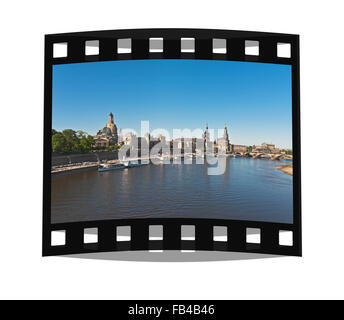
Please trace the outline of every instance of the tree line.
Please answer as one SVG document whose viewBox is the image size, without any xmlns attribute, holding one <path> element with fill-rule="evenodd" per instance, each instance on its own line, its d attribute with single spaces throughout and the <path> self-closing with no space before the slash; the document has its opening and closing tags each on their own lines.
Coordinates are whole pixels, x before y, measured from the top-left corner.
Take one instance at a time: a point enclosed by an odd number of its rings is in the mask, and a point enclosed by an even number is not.
<svg viewBox="0 0 344 320">
<path fill-rule="evenodd" d="M 282 149 L 281 152 L 283 152 L 287 155 L 293 155 L 293 154 L 292 150 L 288 149 Z"/>
<path fill-rule="evenodd" d="M 93 137 L 85 132 L 81 131 L 75 131 L 71 129 L 66 129 L 60 132 L 53 129 L 52 132 L 52 151 L 58 153 L 67 153 L 88 152 L 93 149 L 94 141 Z"/>
</svg>

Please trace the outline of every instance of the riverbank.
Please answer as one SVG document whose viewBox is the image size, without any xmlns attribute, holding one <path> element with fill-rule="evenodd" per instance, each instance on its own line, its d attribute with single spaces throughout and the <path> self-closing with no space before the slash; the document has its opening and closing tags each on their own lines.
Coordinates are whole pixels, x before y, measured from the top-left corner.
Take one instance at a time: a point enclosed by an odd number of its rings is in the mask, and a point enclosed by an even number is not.
<svg viewBox="0 0 344 320">
<path fill-rule="evenodd" d="M 76 163 L 72 164 L 64 165 L 53 166 L 51 172 L 52 176 L 58 176 L 62 175 L 78 173 L 82 171 L 93 169 L 95 169 L 99 166 L 98 162 L 84 162 L 82 163 Z M 293 169 L 292 164 L 290 165 L 281 165 L 276 168 L 281 171 L 290 175 L 293 175 Z M 108 160 L 110 161 L 106 161 L 106 163 L 111 164 L 121 164 L 121 160 Z M 137 158 L 135 159 L 130 159 L 133 160 L 146 160 L 146 158 Z M 173 156 L 169 156 L 170 159 L 174 159 Z M 234 155 L 225 155 L 229 157 Z M 263 159 L 261 158 L 252 158 L 255 159 Z M 181 156 L 182 160 L 185 156 Z M 247 157 L 242 157 L 245 158 Z"/>
<path fill-rule="evenodd" d="M 278 170 L 279 170 L 287 174 L 292 175 L 293 175 L 293 165 L 292 164 L 288 165 L 278 166 Z"/>
<path fill-rule="evenodd" d="M 91 164 L 89 165 L 71 166 L 67 166 L 62 168 L 58 168 L 52 169 L 51 173 L 52 177 L 64 175 L 69 174 L 73 174 L 88 170 L 95 169 L 98 167 L 98 164 Z"/>
<path fill-rule="evenodd" d="M 67 165 L 57 166 L 53 166 L 51 172 L 52 176 L 58 176 L 62 175 L 78 173 L 82 171 L 93 169 L 96 169 L 98 166 L 98 162 L 89 162 L 87 163 L 80 163 Z M 106 163 L 113 164 L 120 164 L 120 160 L 110 160 Z"/>
<path fill-rule="evenodd" d="M 118 151 L 100 151 L 98 152 L 93 152 L 73 154 L 52 154 L 52 167 L 59 167 L 76 165 L 86 163 L 95 163 L 103 161 L 110 161 L 118 159 Z"/>
</svg>

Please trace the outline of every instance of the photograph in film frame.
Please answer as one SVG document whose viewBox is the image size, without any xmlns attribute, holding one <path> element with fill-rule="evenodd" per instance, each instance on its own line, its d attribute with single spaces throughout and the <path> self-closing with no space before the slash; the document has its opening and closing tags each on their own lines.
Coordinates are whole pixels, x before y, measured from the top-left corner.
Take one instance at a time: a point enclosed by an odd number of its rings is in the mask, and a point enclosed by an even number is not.
<svg viewBox="0 0 344 320">
<path fill-rule="evenodd" d="M 44 180 L 43 219 L 43 256 L 114 251 L 142 250 L 161 251 L 167 250 L 230 251 L 301 256 L 301 191 L 300 168 L 299 35 L 272 33 L 198 29 L 135 29 L 57 34 L 45 36 Z"/>
</svg>

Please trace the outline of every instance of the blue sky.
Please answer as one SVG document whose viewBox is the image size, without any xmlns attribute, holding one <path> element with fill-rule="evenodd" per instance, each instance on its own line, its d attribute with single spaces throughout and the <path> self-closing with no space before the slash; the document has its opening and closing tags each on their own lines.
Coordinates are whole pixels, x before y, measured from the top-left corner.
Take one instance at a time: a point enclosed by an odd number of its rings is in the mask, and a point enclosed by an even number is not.
<svg viewBox="0 0 344 320">
<path fill-rule="evenodd" d="M 206 123 L 213 129 L 222 129 L 226 123 L 229 128 L 231 142 L 235 144 L 258 145 L 264 142 L 270 142 L 281 148 L 292 148 L 292 129 L 291 66 L 272 64 L 244 62 L 200 60 L 132 60 L 126 61 L 94 62 L 79 64 L 57 65 L 53 66 L 53 128 L 57 130 L 70 129 L 85 131 L 93 135 L 106 124 L 108 113 L 112 111 L 118 129 L 131 128 L 140 133 L 141 120 L 150 122 L 150 129 L 164 128 L 172 133 L 172 129 L 204 129 Z"/>
</svg>

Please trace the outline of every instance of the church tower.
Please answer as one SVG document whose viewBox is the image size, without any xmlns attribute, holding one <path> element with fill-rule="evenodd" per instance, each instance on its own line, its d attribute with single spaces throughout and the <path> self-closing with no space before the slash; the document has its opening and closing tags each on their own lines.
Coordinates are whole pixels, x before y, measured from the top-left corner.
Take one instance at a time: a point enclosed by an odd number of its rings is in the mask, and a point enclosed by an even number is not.
<svg viewBox="0 0 344 320">
<path fill-rule="evenodd" d="M 117 127 L 114 122 L 114 117 L 111 111 L 108 116 L 108 120 L 105 125 L 103 129 L 98 131 L 97 135 L 94 137 L 95 145 L 98 146 L 102 147 L 113 146 L 118 144 L 118 140 Z"/>
<path fill-rule="evenodd" d="M 205 142 L 208 142 L 209 141 L 209 137 L 208 124 L 206 124 L 206 128 L 203 134 L 203 138 Z"/>
<path fill-rule="evenodd" d="M 117 128 L 115 124 L 114 123 L 114 117 L 111 111 L 108 116 L 108 122 L 106 123 L 106 127 L 110 129 L 111 131 L 112 136 L 114 136 L 118 142 L 117 129 Z"/>
<path fill-rule="evenodd" d="M 225 143 L 226 153 L 229 153 L 230 151 L 230 145 L 228 132 L 226 124 L 225 123 L 224 130 L 224 139 Z"/>
<path fill-rule="evenodd" d="M 209 149 L 210 136 L 208 128 L 208 124 L 206 124 L 206 129 L 203 134 L 204 145 L 204 149 L 205 151 Z"/>
<path fill-rule="evenodd" d="M 108 116 L 108 123 L 109 125 L 114 124 L 114 117 L 111 111 L 110 114 Z"/>
<path fill-rule="evenodd" d="M 224 139 L 229 142 L 229 139 L 228 132 L 226 124 L 225 123 L 224 130 Z"/>
</svg>

